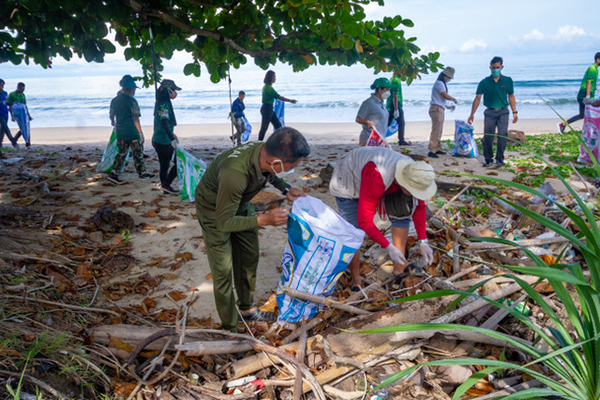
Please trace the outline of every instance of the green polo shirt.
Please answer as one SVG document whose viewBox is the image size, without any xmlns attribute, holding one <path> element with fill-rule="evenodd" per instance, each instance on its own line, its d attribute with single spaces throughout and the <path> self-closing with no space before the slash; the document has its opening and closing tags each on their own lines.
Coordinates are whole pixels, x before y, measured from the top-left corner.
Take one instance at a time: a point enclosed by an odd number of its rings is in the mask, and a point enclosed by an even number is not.
<svg viewBox="0 0 600 400">
<path fill-rule="evenodd" d="M 16 91 L 9 93 L 7 100 L 7 103 L 10 104 L 15 103 L 26 104 L 26 97 L 24 93 L 19 93 Z"/>
<path fill-rule="evenodd" d="M 168 101 L 161 101 L 156 107 L 154 122 L 154 131 L 152 141 L 161 144 L 166 145 L 170 145 L 172 141 L 168 134 L 165 130 L 161 121 L 165 120 L 170 131 L 172 134 L 174 132 L 175 120 L 174 113 L 172 107 Z"/>
<path fill-rule="evenodd" d="M 262 93 L 262 104 L 274 104 L 274 100 L 278 99 L 281 97 L 272 86 L 273 85 L 266 84 L 263 86 Z"/>
<path fill-rule="evenodd" d="M 394 111 L 393 100 L 394 95 L 397 94 L 398 100 L 398 109 L 402 109 L 402 102 L 403 104 L 402 96 L 401 81 L 397 76 L 391 80 L 391 94 L 386 101 L 386 107 L 389 113 L 393 114 Z"/>
<path fill-rule="evenodd" d="M 586 89 L 588 81 L 591 81 L 590 93 L 590 97 L 593 98 L 595 97 L 596 84 L 598 76 L 598 66 L 594 63 L 587 69 L 582 80 L 581 86 L 577 96 L 578 99 L 584 99 L 586 96 Z"/>
<path fill-rule="evenodd" d="M 247 230 L 258 227 L 257 217 L 241 215 L 238 211 L 243 210 L 250 206 L 251 199 L 269 182 L 282 191 L 288 186 L 284 180 L 269 173 L 263 173 L 260 168 L 260 152 L 264 142 L 250 142 L 226 151 L 220 154 L 209 164 L 198 185 L 195 192 L 196 208 L 203 214 L 198 218 L 214 221 L 218 230 L 225 232 L 234 232 Z"/>
<path fill-rule="evenodd" d="M 134 122 L 134 117 L 140 118 L 141 114 L 139 106 L 136 100 L 130 95 L 120 91 L 118 94 L 111 102 L 110 111 L 115 115 L 116 121 L 115 127 L 117 135 L 117 139 L 122 140 L 140 140 L 140 134 Z"/>
<path fill-rule="evenodd" d="M 499 81 L 495 82 L 491 75 L 482 80 L 478 85 L 476 92 L 477 95 L 483 95 L 483 102 L 485 107 L 493 109 L 506 107 L 509 104 L 508 99 L 508 95 L 514 94 L 513 80 L 509 76 L 500 75 Z"/>
</svg>

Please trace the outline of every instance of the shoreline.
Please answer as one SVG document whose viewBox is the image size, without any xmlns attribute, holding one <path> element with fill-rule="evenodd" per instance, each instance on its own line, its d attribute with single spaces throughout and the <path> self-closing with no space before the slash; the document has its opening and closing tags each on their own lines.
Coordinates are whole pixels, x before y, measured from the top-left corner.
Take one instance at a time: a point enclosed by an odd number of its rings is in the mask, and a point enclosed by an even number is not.
<svg viewBox="0 0 600 400">
<path fill-rule="evenodd" d="M 104 147 L 111 133 L 111 126 L 71 127 L 59 127 L 37 128 L 34 125 L 31 129 L 32 137 L 32 145 L 75 144 L 99 146 Z M 306 136 L 309 141 L 314 140 L 321 144 L 330 144 L 357 143 L 361 127 L 353 122 L 338 123 L 326 122 L 288 122 L 287 125 L 296 128 Z M 231 123 L 208 123 L 206 124 L 178 125 L 175 129 L 175 134 L 179 137 L 181 145 L 194 144 L 199 140 L 205 141 L 211 144 L 230 145 Z M 521 119 L 515 124 L 509 121 L 509 128 L 524 131 L 526 135 L 532 135 L 557 132 L 556 124 L 561 120 L 557 118 L 537 118 L 533 119 Z M 431 121 L 406 121 L 406 140 L 418 142 L 428 141 Z M 447 119 L 444 123 L 444 129 L 443 140 L 449 139 L 453 141 L 454 129 L 454 119 Z M 143 125 L 142 128 L 146 136 L 146 147 L 151 147 L 152 126 Z M 475 135 L 483 133 L 483 119 L 476 119 L 474 123 Z M 253 132 L 250 140 L 256 140 L 260 123 L 252 120 Z M 16 131 L 15 127 L 11 126 L 11 131 Z M 451 113 L 447 113 L 446 117 L 451 117 Z M 267 136 L 272 131 L 270 127 Z M 395 136 L 390 140 L 395 142 Z"/>
</svg>

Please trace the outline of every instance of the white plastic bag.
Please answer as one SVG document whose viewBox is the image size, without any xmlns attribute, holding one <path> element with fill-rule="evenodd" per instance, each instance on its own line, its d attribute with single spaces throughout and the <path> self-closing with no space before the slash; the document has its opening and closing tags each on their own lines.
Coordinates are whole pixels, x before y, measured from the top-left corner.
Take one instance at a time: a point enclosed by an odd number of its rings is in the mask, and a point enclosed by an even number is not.
<svg viewBox="0 0 600 400">
<path fill-rule="evenodd" d="M 176 155 L 177 177 L 180 187 L 180 197 L 182 201 L 186 201 L 193 202 L 195 199 L 195 190 L 199 181 L 206 169 L 206 163 L 202 160 L 198 159 L 188 152 L 177 146 Z"/>
<path fill-rule="evenodd" d="M 309 196 L 297 198 L 294 202 L 287 226 L 288 232 L 288 241 L 282 259 L 283 270 L 280 279 L 277 301 L 280 309 L 278 322 L 296 322 L 313 317 L 319 311 L 319 305 L 310 302 L 297 300 L 286 295 L 281 288 L 286 287 L 324 297 L 332 294 L 336 283 L 341 274 L 346 270 L 355 252 L 361 247 L 364 237 L 364 231 L 355 228 L 319 199 Z"/>
<path fill-rule="evenodd" d="M 452 151 L 452 155 L 471 158 L 477 158 L 479 155 L 478 147 L 473 136 L 474 127 L 466 122 L 459 120 L 455 120 L 455 142 Z"/>
<path fill-rule="evenodd" d="M 112 171 L 113 164 L 116 157 L 118 153 L 117 138 L 116 129 L 113 128 L 113 130 L 103 154 L 102 159 L 96 168 L 96 172 L 109 173 Z M 129 158 L 130 153 L 128 150 L 125 160 L 121 169 L 122 170 L 117 172 L 121 174 Z"/>
</svg>

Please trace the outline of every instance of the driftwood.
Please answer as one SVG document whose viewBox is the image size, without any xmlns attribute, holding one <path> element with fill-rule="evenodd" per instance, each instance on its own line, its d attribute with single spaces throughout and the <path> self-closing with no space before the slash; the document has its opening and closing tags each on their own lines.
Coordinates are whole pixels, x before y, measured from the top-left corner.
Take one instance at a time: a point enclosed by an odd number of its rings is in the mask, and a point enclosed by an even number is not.
<svg viewBox="0 0 600 400">
<path fill-rule="evenodd" d="M 185 351 L 187 356 L 213 355 L 216 354 L 230 354 L 240 352 L 246 352 L 252 350 L 252 345 L 246 341 L 230 340 L 219 341 L 213 340 L 215 341 L 203 341 L 191 342 L 180 345 L 175 345 L 175 349 Z"/>
<path fill-rule="evenodd" d="M 480 251 L 492 250 L 496 251 L 509 250 L 518 250 L 518 246 L 528 247 L 531 246 L 541 246 L 549 244 L 563 243 L 571 241 L 569 239 L 562 237 L 553 237 L 555 238 L 535 239 L 522 240 L 515 243 L 514 241 L 515 245 L 507 245 L 499 243 L 487 243 L 483 242 L 469 243 L 467 245 L 469 250 L 477 252 Z M 585 242 L 585 238 L 579 239 L 583 242 Z"/>
<path fill-rule="evenodd" d="M 336 308 L 348 312 L 359 315 L 370 315 L 371 312 L 355 307 L 335 301 L 328 297 L 324 297 L 313 295 L 287 287 L 281 287 L 281 290 L 287 294 L 291 297 L 301 300 L 313 302 L 313 303 L 325 305 L 327 307 Z"/>
<path fill-rule="evenodd" d="M 494 338 L 479 332 L 469 331 L 464 331 L 456 329 L 435 329 L 437 330 L 419 331 L 397 332 L 397 337 L 399 341 L 405 342 L 414 339 L 429 339 L 439 333 L 449 340 L 453 339 L 457 340 L 483 343 L 501 347 L 508 346 L 514 347 L 505 340 L 503 340 Z M 520 342 L 524 344 L 532 345 L 532 343 L 521 338 L 504 334 L 500 334 L 508 339 L 512 339 Z"/>
<path fill-rule="evenodd" d="M 305 358 L 306 354 L 306 346 L 308 338 L 307 336 L 306 321 L 304 318 L 302 322 L 300 338 L 299 343 L 299 348 L 297 354 L 297 358 L 300 363 L 304 363 Z M 293 396 L 293 400 L 300 400 L 302 393 L 302 375 L 300 371 L 301 370 L 297 370 L 294 382 Z"/>
<path fill-rule="evenodd" d="M 495 277 L 487 276 L 483 276 L 483 277 L 455 282 L 454 285 L 455 288 L 461 290 L 469 288 L 485 280 L 490 279 L 491 282 L 500 283 L 511 283 L 515 281 L 509 277 L 499 276 Z M 517 276 L 531 284 L 540 279 L 540 278 L 529 275 L 522 276 Z"/>
</svg>

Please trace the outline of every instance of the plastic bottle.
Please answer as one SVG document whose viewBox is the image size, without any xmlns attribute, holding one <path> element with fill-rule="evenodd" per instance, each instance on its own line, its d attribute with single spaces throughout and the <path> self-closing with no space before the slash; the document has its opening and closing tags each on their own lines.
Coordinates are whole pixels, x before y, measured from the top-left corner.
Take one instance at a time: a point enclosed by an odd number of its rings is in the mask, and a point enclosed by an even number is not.
<svg viewBox="0 0 600 400">
<path fill-rule="evenodd" d="M 522 302 L 521 301 L 514 309 L 521 314 L 525 316 L 529 316 L 531 312 L 529 308 Z M 509 307 L 513 305 L 514 301 L 509 300 L 508 299 L 507 304 Z M 505 299 L 500 299 L 500 303 L 502 303 L 507 300 Z"/>
<path fill-rule="evenodd" d="M 387 400 L 389 397 L 389 391 L 386 389 L 381 389 L 369 398 L 371 399 L 369 400 Z"/>
</svg>

